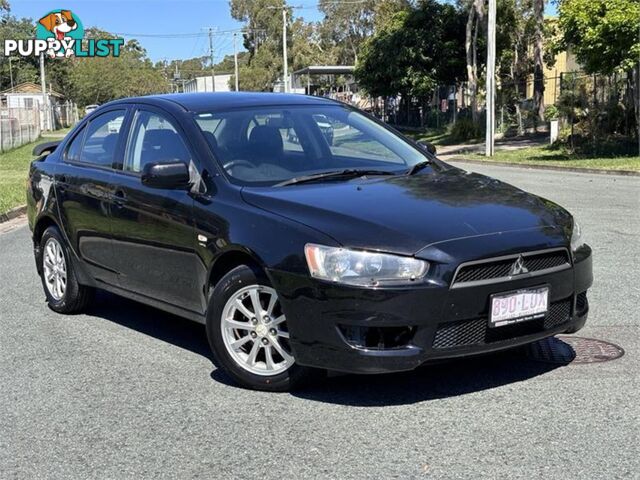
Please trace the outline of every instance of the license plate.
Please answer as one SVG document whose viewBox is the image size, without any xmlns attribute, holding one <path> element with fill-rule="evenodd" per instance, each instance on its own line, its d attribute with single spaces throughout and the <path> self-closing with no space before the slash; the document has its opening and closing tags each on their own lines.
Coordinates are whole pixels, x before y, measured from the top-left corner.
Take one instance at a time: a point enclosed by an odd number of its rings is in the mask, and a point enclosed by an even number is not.
<svg viewBox="0 0 640 480">
<path fill-rule="evenodd" d="M 534 289 L 529 289 L 521 290 L 505 294 L 499 294 L 491 296 L 490 327 L 497 327 L 519 322 L 540 318 L 544 316 L 548 309 L 549 293 L 549 287 L 541 287 Z"/>
</svg>

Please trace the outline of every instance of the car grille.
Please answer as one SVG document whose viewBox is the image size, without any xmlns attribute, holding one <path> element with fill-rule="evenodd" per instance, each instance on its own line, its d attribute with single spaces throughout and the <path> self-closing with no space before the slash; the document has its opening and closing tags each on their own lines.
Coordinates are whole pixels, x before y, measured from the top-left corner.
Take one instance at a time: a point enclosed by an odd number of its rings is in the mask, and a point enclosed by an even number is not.
<svg viewBox="0 0 640 480">
<path fill-rule="evenodd" d="M 491 282 L 511 279 L 510 273 L 515 263 L 518 259 L 519 255 L 515 255 L 507 258 L 489 259 L 468 264 L 462 264 L 457 270 L 452 286 L 468 286 L 473 283 L 489 281 Z M 551 251 L 528 253 L 522 253 L 523 265 L 528 272 L 540 275 L 550 270 L 570 266 L 570 262 L 568 252 L 564 249 L 551 250 Z"/>
<path fill-rule="evenodd" d="M 487 318 L 485 317 L 459 322 L 442 324 L 437 331 L 433 343 L 433 348 L 441 349 L 473 345 L 480 345 L 517 338 L 523 336 L 541 332 L 558 326 L 569 321 L 571 314 L 571 299 L 552 303 L 547 314 L 544 318 L 493 328 L 489 328 Z"/>
</svg>

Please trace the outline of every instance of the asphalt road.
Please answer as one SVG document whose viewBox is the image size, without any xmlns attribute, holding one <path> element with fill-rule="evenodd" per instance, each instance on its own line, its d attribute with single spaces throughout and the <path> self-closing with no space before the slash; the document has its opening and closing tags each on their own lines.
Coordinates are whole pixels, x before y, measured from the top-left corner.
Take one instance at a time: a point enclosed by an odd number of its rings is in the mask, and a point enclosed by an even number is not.
<svg viewBox="0 0 640 480">
<path fill-rule="evenodd" d="M 627 350 L 623 358 L 601 364 L 560 366 L 534 362 L 519 352 L 435 366 L 393 376 L 342 376 L 317 382 L 312 388 L 293 394 L 272 394 L 246 391 L 231 385 L 210 363 L 202 326 L 106 294 L 101 296 L 88 314 L 66 317 L 48 311 L 34 265 L 26 226 L 0 234 L 0 478 L 337 478 L 639 478 L 639 338 L 640 178 L 555 172 L 469 165 L 469 169 L 488 173 L 563 204 L 578 216 L 594 249 L 595 285 L 590 295 L 591 314 L 587 327 L 577 335 L 612 341 Z"/>
</svg>

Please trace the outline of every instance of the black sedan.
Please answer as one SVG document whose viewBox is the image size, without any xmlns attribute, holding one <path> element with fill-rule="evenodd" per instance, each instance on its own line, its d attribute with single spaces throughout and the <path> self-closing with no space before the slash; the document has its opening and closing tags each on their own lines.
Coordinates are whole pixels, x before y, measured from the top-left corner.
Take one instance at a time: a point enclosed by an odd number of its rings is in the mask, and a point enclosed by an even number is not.
<svg viewBox="0 0 640 480">
<path fill-rule="evenodd" d="M 50 309 L 69 314 L 89 306 L 95 289 L 103 289 L 205 324 L 215 362 L 243 386 L 273 391 L 290 389 L 321 369 L 349 372 L 374 373 L 409 370 L 431 360 L 473 355 L 510 348 L 562 332 L 575 332 L 584 325 L 588 314 L 587 290 L 592 284 L 591 252 L 571 215 L 560 206 L 492 178 L 460 170 L 438 160 L 427 146 L 416 144 L 363 112 L 330 100 L 296 95 L 223 93 L 169 95 L 123 99 L 99 107 L 79 123 L 64 140 L 37 146 L 28 181 L 28 213 L 37 267 Z"/>
</svg>

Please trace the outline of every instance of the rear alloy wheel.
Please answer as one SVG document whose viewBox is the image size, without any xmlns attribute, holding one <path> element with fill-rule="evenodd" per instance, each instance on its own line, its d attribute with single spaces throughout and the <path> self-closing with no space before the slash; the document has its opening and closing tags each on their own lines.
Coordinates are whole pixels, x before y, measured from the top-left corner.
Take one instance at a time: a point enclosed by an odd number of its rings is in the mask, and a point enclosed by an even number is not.
<svg viewBox="0 0 640 480">
<path fill-rule="evenodd" d="M 93 298 L 93 289 L 78 283 L 75 273 L 67 252 L 64 241 L 58 229 L 53 226 L 46 229 L 42 236 L 40 243 L 39 254 L 41 265 L 41 277 L 48 305 L 54 311 L 67 314 L 76 313 L 84 309 Z"/>
<path fill-rule="evenodd" d="M 43 276 L 45 287 L 51 296 L 57 301 L 62 300 L 66 291 L 67 279 L 67 272 L 66 263 L 62 247 L 56 238 L 52 237 L 45 242 L 43 252 Z"/>
<path fill-rule="evenodd" d="M 311 369 L 297 365 L 289 343 L 289 333 L 285 316 L 276 291 L 270 284 L 262 272 L 248 266 L 240 266 L 226 274 L 217 284 L 211 296 L 207 318 L 207 334 L 216 365 L 223 368 L 235 381 L 245 387 L 261 390 L 276 391 L 286 391 L 294 388 L 314 371 Z"/>
</svg>

